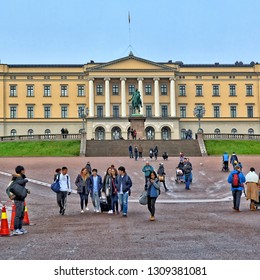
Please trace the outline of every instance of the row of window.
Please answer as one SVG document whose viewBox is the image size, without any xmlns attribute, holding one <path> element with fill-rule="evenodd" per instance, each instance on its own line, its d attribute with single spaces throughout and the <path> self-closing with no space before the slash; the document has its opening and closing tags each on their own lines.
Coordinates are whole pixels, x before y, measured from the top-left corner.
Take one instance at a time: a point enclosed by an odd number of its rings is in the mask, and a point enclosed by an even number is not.
<svg viewBox="0 0 260 280">
<path fill-rule="evenodd" d="M 46 74 L 43 78 L 46 80 L 50 80 L 51 78 L 51 76 L 47 75 Z M 34 78 L 33 76 L 29 75 L 27 76 L 27 80 L 33 80 Z M 61 77 L 60 75 L 60 79 L 65 80 L 67 79 L 67 76 L 66 75 L 62 75 Z M 13 76 L 10 76 L 11 81 L 12 80 L 16 80 L 16 76 L 15 75 L 11 75 Z M 85 76 L 82 75 L 78 76 L 78 79 L 84 79 L 84 77 Z M 37 78 L 39 78 L 38 75 Z"/>
<path fill-rule="evenodd" d="M 230 84 L 229 87 L 229 96 L 237 96 L 237 86 L 234 84 Z M 220 85 L 212 85 L 212 96 L 220 96 Z M 245 85 L 245 92 L 246 96 L 253 96 L 253 85 Z M 179 85 L 179 96 L 187 96 L 186 87 L 186 85 Z M 203 96 L 203 85 L 196 85 L 196 96 Z"/>
<path fill-rule="evenodd" d="M 60 96 L 64 97 L 68 97 L 68 85 L 60 85 Z M 51 85 L 44 85 L 43 93 L 44 97 L 51 97 Z M 229 96 L 237 96 L 237 89 L 235 84 L 231 84 L 233 85 L 229 85 Z M 35 95 L 34 85 L 27 85 L 27 96 L 30 97 L 36 96 Z M 212 96 L 220 96 L 220 85 L 212 85 Z M 168 88 L 167 84 L 161 84 L 160 87 L 160 95 L 168 95 Z M 104 95 L 104 88 L 102 84 L 96 84 L 96 95 Z M 144 95 L 152 95 L 152 84 L 146 84 L 144 88 Z M 17 85 L 10 85 L 10 97 L 17 97 Z M 187 96 L 186 85 L 179 85 L 179 96 Z M 246 96 L 253 96 L 253 85 L 246 85 L 245 92 Z M 77 91 L 79 96 L 85 96 L 85 85 L 78 85 Z M 196 96 L 203 96 L 203 85 L 196 85 Z M 119 85 L 113 84 L 112 87 L 112 95 L 119 95 Z M 128 88 L 128 95 L 132 95 L 136 88 L 136 85 L 131 84 Z"/>
<path fill-rule="evenodd" d="M 68 85 L 60 85 L 60 94 L 63 98 L 68 96 Z M 44 97 L 50 97 L 51 95 L 51 86 L 49 85 L 44 85 L 43 93 Z M 27 85 L 27 97 L 31 97 L 35 96 L 34 87 L 34 85 Z M 103 95 L 104 93 L 104 89 L 103 84 L 97 84 L 96 87 L 96 95 Z M 17 85 L 10 85 L 10 96 L 12 97 L 16 97 L 17 95 Z M 144 88 L 145 90 L 145 95 L 152 95 L 152 85 L 150 84 L 146 84 Z M 85 86 L 83 85 L 78 85 L 78 96 L 85 96 Z M 112 95 L 119 95 L 119 85 L 113 83 L 112 88 Z M 168 93 L 168 88 L 166 84 L 162 84 L 161 87 L 161 92 L 160 90 L 161 95 L 167 95 Z M 132 84 L 128 86 L 128 94 L 131 95 L 133 94 L 137 86 Z"/>
<path fill-rule="evenodd" d="M 18 117 L 18 109 L 16 105 L 11 105 L 10 108 L 10 118 L 14 119 Z M 69 106 L 67 105 L 61 105 L 61 118 L 68 118 L 69 116 L 69 110 L 68 112 Z M 34 105 L 27 105 L 27 118 L 34 118 L 34 114 L 35 110 Z M 97 105 L 96 108 L 96 116 L 100 118 L 104 117 L 104 106 L 102 105 Z M 43 106 L 44 112 L 44 118 L 51 118 L 51 105 L 45 105 Z M 112 108 L 112 116 L 115 117 L 120 117 L 120 106 L 118 105 L 113 105 Z M 161 116 L 164 117 L 168 117 L 168 105 L 161 105 Z M 85 113 L 85 105 L 78 105 L 78 117 L 81 118 Z M 152 105 L 147 105 L 146 108 L 146 116 L 148 117 L 152 117 Z M 129 110 L 130 114 L 134 113 L 134 111 L 131 106 L 129 106 Z"/>
<path fill-rule="evenodd" d="M 187 105 L 179 105 L 179 115 L 182 119 L 187 117 Z M 104 117 L 104 105 L 96 105 L 96 117 L 100 118 Z M 213 118 L 220 118 L 221 114 L 220 105 L 213 105 Z M 69 117 L 68 113 L 69 105 L 61 105 L 61 118 L 67 118 Z M 120 105 L 112 105 L 112 117 L 120 117 Z M 18 118 L 17 109 L 17 105 L 10 105 L 10 118 Z M 34 114 L 35 110 L 34 105 L 27 105 L 27 118 L 34 118 Z M 43 105 L 44 113 L 44 118 L 51 118 L 51 105 Z M 144 111 L 146 117 L 153 117 L 153 105 L 145 105 L 145 113 Z M 161 105 L 161 112 L 160 117 L 169 117 L 168 109 L 168 105 Z M 239 117 L 237 115 L 237 105 L 230 105 L 230 117 L 233 118 Z M 247 105 L 247 118 L 254 118 L 254 106 L 251 105 Z M 78 105 L 78 116 L 79 118 L 84 115 L 85 105 Z M 129 115 L 134 113 L 131 104 L 129 107 Z"/>
<path fill-rule="evenodd" d="M 216 118 L 220 118 L 221 116 L 221 106 L 219 105 L 213 105 L 213 117 Z M 237 114 L 237 105 L 230 105 L 230 116 L 231 118 L 235 118 L 238 117 Z M 182 118 L 186 118 L 187 116 L 187 106 L 185 105 L 180 105 L 180 111 L 179 111 L 181 119 Z M 247 105 L 247 117 L 249 118 L 253 118 L 254 116 L 254 106 L 252 105 Z"/>
<path fill-rule="evenodd" d="M 201 79 L 204 77 L 200 75 L 198 75 L 197 74 L 196 79 Z M 228 77 L 230 78 L 228 79 L 235 79 L 236 77 L 237 76 L 232 75 Z M 176 76 L 180 79 L 184 79 L 187 77 L 185 76 Z M 247 78 L 245 79 L 252 79 L 252 76 L 250 75 L 245 77 Z M 213 79 L 219 79 L 219 76 L 212 76 Z"/>
<path fill-rule="evenodd" d="M 51 97 L 51 85 L 44 85 L 43 88 L 43 96 L 46 97 Z M 63 97 L 67 97 L 68 95 L 68 85 L 60 85 L 60 95 Z M 35 95 L 34 85 L 27 85 L 27 97 L 34 97 Z M 12 97 L 16 97 L 18 96 L 17 89 L 17 85 L 10 85 L 10 96 Z M 85 86 L 83 85 L 78 85 L 77 91 L 79 97 L 84 96 L 85 96 Z"/>
</svg>

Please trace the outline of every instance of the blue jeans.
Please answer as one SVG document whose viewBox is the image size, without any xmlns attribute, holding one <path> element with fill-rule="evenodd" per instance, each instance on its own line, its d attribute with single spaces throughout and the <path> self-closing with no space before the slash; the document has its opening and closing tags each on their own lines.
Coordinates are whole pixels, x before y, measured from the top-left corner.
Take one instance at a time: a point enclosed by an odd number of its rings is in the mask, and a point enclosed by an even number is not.
<svg viewBox="0 0 260 280">
<path fill-rule="evenodd" d="M 185 176 L 185 189 L 190 189 L 189 186 L 190 186 L 191 178 L 191 173 L 183 175 Z"/>
<path fill-rule="evenodd" d="M 112 209 L 114 213 L 117 212 L 118 212 L 118 195 L 116 194 L 117 195 L 112 195 L 111 199 L 112 203 Z"/>
<path fill-rule="evenodd" d="M 242 190 L 234 190 L 236 191 L 232 191 L 233 199 L 233 206 L 235 210 L 239 210 L 241 196 L 242 194 Z"/>
<path fill-rule="evenodd" d="M 129 196 L 128 192 L 126 192 L 122 194 L 118 194 L 119 201 L 123 215 L 127 215 L 128 207 L 128 196 Z"/>
<path fill-rule="evenodd" d="M 99 194 L 98 192 L 94 192 L 92 198 L 93 205 L 96 211 L 100 211 L 100 199 Z"/>
</svg>

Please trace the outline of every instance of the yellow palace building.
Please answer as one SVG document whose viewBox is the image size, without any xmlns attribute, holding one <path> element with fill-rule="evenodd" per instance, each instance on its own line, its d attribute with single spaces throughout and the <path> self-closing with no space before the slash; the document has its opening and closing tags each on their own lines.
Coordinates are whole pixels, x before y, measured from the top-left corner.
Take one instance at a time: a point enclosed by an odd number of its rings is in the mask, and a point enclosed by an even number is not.
<svg viewBox="0 0 260 280">
<path fill-rule="evenodd" d="M 194 109 L 198 106 L 205 109 L 204 115 L 200 120 L 201 129 L 206 133 L 260 134 L 260 81 L 259 77 L 260 65 L 256 63 L 245 64 L 238 62 L 231 64 L 186 64 L 179 61 L 155 62 L 137 57 L 130 52 L 129 56 L 105 63 L 98 63 L 91 60 L 89 63 L 76 65 L 16 65 L 0 64 L 0 136 L 44 134 L 60 134 L 62 128 L 67 128 L 70 133 L 79 133 L 86 128 L 87 139 L 113 139 L 115 132 L 125 139 L 127 138 L 127 130 L 130 125 L 128 118 L 133 113 L 129 100 L 136 88 L 140 91 L 142 102 L 141 114 L 146 117 L 145 126 L 145 137 L 155 139 L 180 139 L 185 137 L 185 131 L 189 129 L 195 134 L 199 126 L 198 118 L 194 114 Z"/>
</svg>

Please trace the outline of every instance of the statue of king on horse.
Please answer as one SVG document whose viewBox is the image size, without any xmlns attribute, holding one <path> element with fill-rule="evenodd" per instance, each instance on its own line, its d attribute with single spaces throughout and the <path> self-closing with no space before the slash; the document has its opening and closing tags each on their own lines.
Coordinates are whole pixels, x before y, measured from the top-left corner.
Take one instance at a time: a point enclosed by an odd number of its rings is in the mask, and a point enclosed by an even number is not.
<svg viewBox="0 0 260 280">
<path fill-rule="evenodd" d="M 135 115 L 136 109 L 140 115 L 140 109 L 142 106 L 142 102 L 140 93 L 137 88 L 133 94 L 131 99 L 129 99 L 129 102 L 132 101 L 132 108 Z"/>
</svg>

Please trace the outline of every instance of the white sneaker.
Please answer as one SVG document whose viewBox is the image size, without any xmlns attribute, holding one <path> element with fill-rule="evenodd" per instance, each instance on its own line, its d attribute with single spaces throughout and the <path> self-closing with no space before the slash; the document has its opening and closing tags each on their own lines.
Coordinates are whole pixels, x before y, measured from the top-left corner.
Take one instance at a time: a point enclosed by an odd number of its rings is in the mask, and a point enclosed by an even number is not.
<svg viewBox="0 0 260 280">
<path fill-rule="evenodd" d="M 96 210 L 96 213 L 100 213 L 100 210 Z"/>
<path fill-rule="evenodd" d="M 13 233 L 13 235 L 20 235 L 24 234 L 20 229 L 16 229 Z"/>
<path fill-rule="evenodd" d="M 108 214 L 113 214 L 113 212 L 114 211 L 110 210 L 109 209 Z"/>
<path fill-rule="evenodd" d="M 84 208 L 87 210 L 85 211 L 89 211 L 89 208 L 88 207 Z"/>
<path fill-rule="evenodd" d="M 25 229 L 23 228 L 19 230 L 22 232 L 24 233 L 22 234 L 25 234 L 29 232 Z"/>
<path fill-rule="evenodd" d="M 84 213 L 83 209 L 82 211 L 81 209 L 81 213 Z"/>
</svg>

